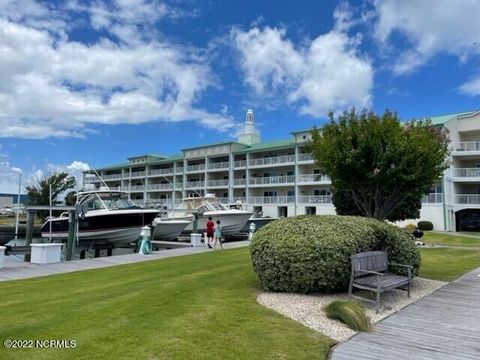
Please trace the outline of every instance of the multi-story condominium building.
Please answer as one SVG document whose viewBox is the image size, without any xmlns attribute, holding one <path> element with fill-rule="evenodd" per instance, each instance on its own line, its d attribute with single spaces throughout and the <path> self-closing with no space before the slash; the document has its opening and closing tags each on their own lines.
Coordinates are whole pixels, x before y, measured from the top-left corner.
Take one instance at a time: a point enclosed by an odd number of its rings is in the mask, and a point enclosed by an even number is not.
<svg viewBox="0 0 480 360">
<path fill-rule="evenodd" d="M 311 130 L 293 132 L 289 139 L 262 143 L 255 128 L 253 111 L 248 110 L 242 134 L 237 141 L 228 141 L 182 149 L 181 155 L 167 156 L 150 154 L 132 157 L 125 163 L 97 169 L 100 176 L 109 188 L 127 190 L 135 203 L 141 206 L 165 206 L 170 208 L 178 205 L 184 197 L 201 196 L 207 193 L 214 193 L 224 204 L 235 205 L 242 204 L 244 208 L 257 212 L 262 212 L 264 216 L 279 217 L 306 214 L 335 214 L 330 191 L 331 180 L 323 175 L 311 156 L 306 150 L 305 145 L 311 138 Z M 435 125 L 448 127 L 452 143 L 451 166 L 422 200 L 421 219 L 432 221 L 436 230 L 480 230 L 480 112 L 468 112 L 430 118 Z M 93 183 L 98 188 L 103 182 L 94 174 L 84 173 L 84 183 Z"/>
</svg>

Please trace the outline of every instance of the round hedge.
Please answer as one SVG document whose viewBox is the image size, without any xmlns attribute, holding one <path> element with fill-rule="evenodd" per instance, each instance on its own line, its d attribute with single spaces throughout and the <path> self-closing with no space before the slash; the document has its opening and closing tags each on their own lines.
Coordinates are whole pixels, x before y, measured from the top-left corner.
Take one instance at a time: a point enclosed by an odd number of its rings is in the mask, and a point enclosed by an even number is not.
<svg viewBox="0 0 480 360">
<path fill-rule="evenodd" d="M 290 292 L 328 292 L 345 290 L 348 286 L 351 269 L 350 255 L 360 252 L 374 250 L 386 250 L 390 262 L 414 266 L 413 274 L 417 274 L 420 263 L 420 255 L 411 236 L 402 230 L 383 222 L 377 220 L 351 216 L 332 216 L 303 216 L 291 217 L 274 221 L 261 228 L 254 234 L 250 247 L 251 257 L 254 269 L 264 289 L 275 291 Z M 405 269 L 400 267 L 392 270 L 401 274 Z"/>
</svg>

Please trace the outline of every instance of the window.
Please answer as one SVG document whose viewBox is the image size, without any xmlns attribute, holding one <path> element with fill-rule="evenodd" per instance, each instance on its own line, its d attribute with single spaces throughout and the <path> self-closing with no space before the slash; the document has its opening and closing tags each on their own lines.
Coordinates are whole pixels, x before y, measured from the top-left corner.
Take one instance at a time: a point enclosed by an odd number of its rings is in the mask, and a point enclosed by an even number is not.
<svg viewBox="0 0 480 360">
<path fill-rule="evenodd" d="M 277 191 L 265 191 L 264 193 L 264 197 L 276 197 L 277 195 Z"/>
<path fill-rule="evenodd" d="M 291 197 L 294 196 L 295 196 L 295 191 L 294 190 L 290 190 L 287 192 L 287 196 Z"/>
</svg>

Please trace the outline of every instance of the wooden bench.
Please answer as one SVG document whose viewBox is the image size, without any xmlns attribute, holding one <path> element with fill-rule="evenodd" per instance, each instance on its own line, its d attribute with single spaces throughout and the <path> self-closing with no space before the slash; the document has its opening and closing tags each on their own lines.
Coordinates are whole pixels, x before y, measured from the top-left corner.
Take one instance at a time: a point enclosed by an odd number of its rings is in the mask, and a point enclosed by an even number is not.
<svg viewBox="0 0 480 360">
<path fill-rule="evenodd" d="M 349 295 L 355 298 L 373 303 L 375 304 L 377 314 L 379 310 L 381 293 L 397 288 L 401 288 L 407 291 L 407 296 L 410 296 L 412 272 L 413 267 L 408 265 L 388 263 L 387 253 L 383 251 L 370 251 L 356 254 L 351 257 L 351 263 L 352 267 L 349 288 Z M 374 301 L 364 297 L 353 295 L 353 288 L 374 292 L 376 293 L 376 300 Z M 388 272 L 389 266 L 404 267 L 408 269 L 408 276 L 403 276 L 394 274 Z"/>
</svg>

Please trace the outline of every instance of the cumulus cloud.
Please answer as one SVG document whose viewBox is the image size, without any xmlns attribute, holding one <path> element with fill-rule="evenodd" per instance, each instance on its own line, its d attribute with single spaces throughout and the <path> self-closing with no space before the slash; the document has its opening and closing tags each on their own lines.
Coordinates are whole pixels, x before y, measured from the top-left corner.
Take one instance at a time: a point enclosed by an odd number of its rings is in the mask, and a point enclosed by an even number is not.
<svg viewBox="0 0 480 360">
<path fill-rule="evenodd" d="M 375 35 L 379 42 L 387 47 L 392 45 L 392 39 L 394 35 L 398 34 L 404 37 L 408 43 L 408 48 L 399 53 L 397 49 L 393 48 L 392 53 L 395 58 L 393 66 L 394 73 L 400 75 L 411 72 L 426 63 L 436 55 L 443 53 L 456 56 L 461 62 L 480 54 L 478 34 L 480 33 L 480 2 L 476 0 L 459 0 L 455 1 L 443 0 L 406 0 L 402 1 L 390 0 L 374 0 L 374 7 L 377 18 L 375 29 Z"/>
<path fill-rule="evenodd" d="M 343 6 L 335 12 L 336 25 L 330 32 L 319 36 L 303 46 L 297 46 L 286 37 L 286 28 L 270 27 L 254 27 L 246 31 L 236 28 L 231 33 L 236 49 L 240 55 L 239 60 L 244 76 L 244 80 L 259 96 L 274 98 L 281 96 L 289 103 L 299 104 L 301 113 L 317 116 L 324 116 L 331 110 L 343 110 L 347 107 L 354 106 L 362 107 L 370 105 L 373 82 L 373 69 L 369 60 L 361 56 L 358 49 L 361 40 L 357 36 L 349 37 L 345 31 L 352 25 L 348 7 Z"/>
<path fill-rule="evenodd" d="M 211 113 L 197 105 L 201 96 L 209 87 L 216 86 L 208 60 L 201 50 L 170 43 L 146 28 L 170 13 L 159 1 L 127 0 L 118 0 L 108 7 L 99 2 L 76 3 L 71 1 L 64 7 L 71 12 L 80 11 L 89 15 L 93 28 L 114 35 L 112 39 L 103 36 L 88 44 L 68 39 L 69 24 L 62 17 L 68 17 L 69 12 L 40 5 L 32 0 L 28 0 L 26 9 L 13 7 L 18 1 L 10 0 L 0 6 L 0 113 L 1 137 L 43 138 L 55 136 L 84 136 L 91 128 L 92 124 L 116 124 L 123 123 L 138 124 L 151 121 L 177 121 L 194 120 L 209 128 L 226 131 L 234 126 L 232 118 L 224 114 Z"/>
</svg>

